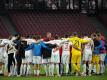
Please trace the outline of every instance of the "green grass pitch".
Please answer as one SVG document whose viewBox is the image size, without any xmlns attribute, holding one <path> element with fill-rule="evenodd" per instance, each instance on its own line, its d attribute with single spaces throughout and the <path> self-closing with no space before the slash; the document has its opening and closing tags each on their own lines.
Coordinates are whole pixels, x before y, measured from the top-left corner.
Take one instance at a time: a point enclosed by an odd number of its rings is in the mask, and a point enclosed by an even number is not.
<svg viewBox="0 0 107 80">
<path fill-rule="evenodd" d="M 83 77 L 84 76 L 66 76 L 56 77 L 58 76 L 50 77 L 42 76 L 36 77 L 36 76 L 22 77 L 4 77 L 0 76 L 0 80 L 107 80 L 107 67 L 106 65 L 106 70 L 104 75 L 95 75 Z"/>
</svg>

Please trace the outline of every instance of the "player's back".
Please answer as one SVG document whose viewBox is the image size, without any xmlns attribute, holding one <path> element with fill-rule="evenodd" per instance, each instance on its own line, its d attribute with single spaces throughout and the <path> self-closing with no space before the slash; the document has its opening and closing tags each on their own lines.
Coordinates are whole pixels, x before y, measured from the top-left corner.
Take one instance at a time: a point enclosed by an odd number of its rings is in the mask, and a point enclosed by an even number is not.
<svg viewBox="0 0 107 80">
<path fill-rule="evenodd" d="M 86 45 L 85 43 L 84 50 L 90 50 L 91 52 L 92 48 L 93 44 L 94 46 L 93 40 L 91 38 L 85 37 L 84 40 L 90 40 L 90 43 L 89 41 Z"/>
<path fill-rule="evenodd" d="M 81 53 L 81 50 L 82 46 L 81 48 L 83 42 L 84 43 L 89 42 L 89 40 L 85 40 L 78 37 L 73 37 L 69 38 L 69 39 L 76 48 L 73 47 L 72 50 L 72 54 L 73 52 L 76 53 Z M 76 49 L 77 48 L 79 49 Z"/>
<path fill-rule="evenodd" d="M 76 37 L 72 37 L 71 39 L 70 37 L 70 40 L 74 46 L 75 46 L 80 49 L 81 49 L 81 45 L 82 41 L 81 43 L 81 38 Z"/>
<path fill-rule="evenodd" d="M 66 41 L 68 42 L 64 42 L 62 46 L 62 50 L 65 51 L 70 51 L 70 44 L 71 46 L 70 42 Z"/>
</svg>

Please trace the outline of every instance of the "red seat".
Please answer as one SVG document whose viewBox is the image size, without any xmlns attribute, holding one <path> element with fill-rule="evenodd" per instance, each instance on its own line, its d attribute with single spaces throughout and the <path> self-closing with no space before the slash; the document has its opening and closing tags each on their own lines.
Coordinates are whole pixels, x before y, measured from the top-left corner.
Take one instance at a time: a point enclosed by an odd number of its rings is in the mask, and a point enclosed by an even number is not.
<svg viewBox="0 0 107 80">
<path fill-rule="evenodd" d="M 84 33 L 84 32 L 89 34 L 90 33 L 95 32 L 96 28 L 95 30 L 95 25 L 91 23 L 86 15 L 81 14 L 77 13 L 79 14 L 63 13 L 51 13 L 43 12 L 45 13 L 39 12 L 40 13 L 34 12 L 30 12 L 30 11 L 26 13 L 27 12 L 20 12 L 20 13 L 17 11 L 12 11 L 11 13 L 10 11 L 10 16 L 15 24 L 17 29 L 18 29 L 19 33 L 23 35 L 26 34 L 39 33 L 44 36 L 44 33 L 49 32 L 55 33 L 58 34 L 63 35 L 67 33 L 70 33 L 76 31 L 80 33 L 80 34 Z"/>
</svg>

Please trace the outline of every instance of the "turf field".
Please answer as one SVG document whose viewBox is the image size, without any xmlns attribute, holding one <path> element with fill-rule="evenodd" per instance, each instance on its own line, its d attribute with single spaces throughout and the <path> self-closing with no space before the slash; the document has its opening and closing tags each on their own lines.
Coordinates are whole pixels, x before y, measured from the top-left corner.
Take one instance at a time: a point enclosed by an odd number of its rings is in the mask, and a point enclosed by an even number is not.
<svg viewBox="0 0 107 80">
<path fill-rule="evenodd" d="M 58 77 L 56 76 L 52 77 L 41 76 L 37 77 L 35 76 L 30 77 L 32 76 L 28 77 L 4 77 L 0 76 L 0 80 L 107 80 L 107 67 L 106 65 L 106 70 L 104 75 L 96 75 L 84 77 L 80 76 L 72 76 L 74 75 L 68 76 L 64 76 Z"/>
</svg>

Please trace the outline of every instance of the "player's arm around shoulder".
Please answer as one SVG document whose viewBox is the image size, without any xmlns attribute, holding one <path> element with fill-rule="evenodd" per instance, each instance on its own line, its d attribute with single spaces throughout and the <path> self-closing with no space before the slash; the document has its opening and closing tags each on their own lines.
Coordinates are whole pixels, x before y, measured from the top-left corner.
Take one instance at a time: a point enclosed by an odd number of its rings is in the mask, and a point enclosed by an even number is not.
<svg viewBox="0 0 107 80">
<path fill-rule="evenodd" d="M 49 50 L 51 50 L 51 48 L 45 45 L 47 44 L 42 41 L 40 43 L 41 46 Z"/>
<path fill-rule="evenodd" d="M 81 39 L 81 43 L 84 44 L 92 41 L 90 40 Z"/>
<path fill-rule="evenodd" d="M 66 38 L 70 41 L 74 40 L 73 39 L 72 36 L 71 38 Z"/>
<path fill-rule="evenodd" d="M 34 47 L 35 43 L 33 43 L 29 45 L 25 50 L 26 51 L 32 49 Z"/>
<path fill-rule="evenodd" d="M 92 38 L 90 38 L 90 40 L 92 51 L 94 51 L 94 42 Z"/>
</svg>

